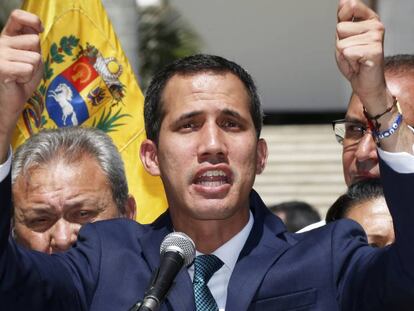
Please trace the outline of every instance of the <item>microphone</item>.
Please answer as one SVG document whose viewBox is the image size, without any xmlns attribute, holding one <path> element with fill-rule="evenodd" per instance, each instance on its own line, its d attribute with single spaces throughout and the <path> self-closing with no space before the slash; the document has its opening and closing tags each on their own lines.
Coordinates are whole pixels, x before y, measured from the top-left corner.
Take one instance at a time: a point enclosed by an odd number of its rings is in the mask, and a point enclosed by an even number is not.
<svg viewBox="0 0 414 311">
<path fill-rule="evenodd" d="M 165 298 L 176 276 L 183 266 L 187 266 L 191 264 L 195 257 L 195 245 L 191 238 L 181 232 L 174 232 L 167 235 L 163 240 L 160 247 L 160 256 L 161 258 L 159 268 L 154 273 L 150 285 L 145 294 L 143 300 L 134 305 L 129 311 L 157 311 Z"/>
</svg>

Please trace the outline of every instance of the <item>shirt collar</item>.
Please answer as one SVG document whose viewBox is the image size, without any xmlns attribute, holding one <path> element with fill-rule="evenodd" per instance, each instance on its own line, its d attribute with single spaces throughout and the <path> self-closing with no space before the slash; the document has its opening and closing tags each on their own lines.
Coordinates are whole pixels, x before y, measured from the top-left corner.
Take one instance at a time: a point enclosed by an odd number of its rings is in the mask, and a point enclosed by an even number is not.
<svg viewBox="0 0 414 311">
<path fill-rule="evenodd" d="M 227 267 L 231 272 L 234 268 L 241 251 L 243 248 L 247 240 L 254 223 L 254 219 L 253 215 L 251 211 L 249 211 L 249 219 L 247 224 L 243 227 L 244 228 L 228 241 L 213 252 L 212 254 L 216 255 L 223 262 L 225 267 Z M 203 254 L 197 251 L 196 251 L 196 256 Z"/>
</svg>

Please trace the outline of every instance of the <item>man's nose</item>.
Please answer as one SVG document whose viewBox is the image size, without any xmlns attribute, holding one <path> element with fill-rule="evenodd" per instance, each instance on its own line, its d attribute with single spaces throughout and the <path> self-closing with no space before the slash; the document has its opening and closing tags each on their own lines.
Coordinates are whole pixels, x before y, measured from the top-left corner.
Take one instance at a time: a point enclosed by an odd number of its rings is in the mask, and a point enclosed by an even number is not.
<svg viewBox="0 0 414 311">
<path fill-rule="evenodd" d="M 365 133 L 361 139 L 358 143 L 355 155 L 357 162 L 363 162 L 368 160 L 373 161 L 376 163 L 378 162 L 378 157 L 375 143 L 371 133 Z"/>
<path fill-rule="evenodd" d="M 78 232 L 80 228 L 79 224 L 69 222 L 62 218 L 60 218 L 54 225 L 51 232 L 51 238 L 50 242 L 51 252 L 55 253 L 56 252 L 60 252 L 64 251 L 68 249 L 73 245 L 76 240 Z"/>
<path fill-rule="evenodd" d="M 225 134 L 221 128 L 215 123 L 211 122 L 204 125 L 200 131 L 199 144 L 198 152 L 200 161 L 209 161 L 214 163 L 218 162 L 222 162 L 227 156 L 227 146 Z"/>
</svg>

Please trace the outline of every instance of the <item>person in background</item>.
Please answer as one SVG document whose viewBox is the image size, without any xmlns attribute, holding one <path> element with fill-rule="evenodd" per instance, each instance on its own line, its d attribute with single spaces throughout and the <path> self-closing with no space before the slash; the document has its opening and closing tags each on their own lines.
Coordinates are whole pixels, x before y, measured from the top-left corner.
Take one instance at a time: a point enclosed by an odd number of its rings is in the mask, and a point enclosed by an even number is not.
<svg viewBox="0 0 414 311">
<path fill-rule="evenodd" d="M 119 153 L 109 136 L 99 130 L 91 128 L 69 127 L 50 130 L 44 130 L 32 136 L 18 148 L 13 158 L 12 167 L 12 190 L 14 206 L 13 221 L 13 234 L 17 242 L 31 249 L 47 253 L 66 251 L 76 240 L 81 226 L 89 222 L 120 217 L 134 219 L 136 206 L 134 198 L 128 195 L 128 187 L 123 162 Z"/>
<path fill-rule="evenodd" d="M 319 213 L 309 204 L 305 202 L 299 201 L 288 201 L 290 202 L 285 202 L 268 207 L 273 213 L 282 219 L 286 226 L 289 232 L 295 232 L 309 225 L 321 220 Z"/>
<path fill-rule="evenodd" d="M 371 178 L 376 178 L 380 176 L 378 161 L 378 156 L 375 143 L 371 133 L 367 119 L 363 111 L 363 106 L 358 96 L 354 93 L 352 93 L 346 114 L 344 119 L 333 121 L 333 127 L 335 136 L 337 140 L 343 146 L 342 155 L 342 159 L 344 178 L 347 185 L 348 186 L 362 179 Z M 385 80 L 391 94 L 398 100 L 402 114 L 407 124 L 413 126 L 414 124 L 414 55 L 395 55 L 384 58 Z"/>
<path fill-rule="evenodd" d="M 373 178 L 359 181 L 353 184 L 348 188 L 347 192 L 339 197 L 328 210 L 326 217 L 327 223 L 345 218 L 351 219 L 359 223 L 363 228 L 367 235 L 368 242 L 371 246 L 380 247 L 384 247 L 391 244 L 395 241 L 393 222 L 384 197 L 383 189 L 380 178 Z"/>
<path fill-rule="evenodd" d="M 336 139 L 342 146 L 342 162 L 344 179 L 347 186 L 364 179 L 377 178 L 380 176 L 378 155 L 375 143 L 368 125 L 368 121 L 363 111 L 363 106 L 358 96 L 352 92 L 348 106 L 345 118 L 338 120 L 332 122 L 334 134 Z M 414 55 L 410 54 L 398 54 L 396 55 L 388 56 L 384 58 L 385 81 L 392 95 L 398 99 L 402 114 L 408 125 L 414 126 Z M 299 231 L 304 232 L 324 225 L 326 223 L 324 220 L 310 225 Z M 386 227 L 384 233 L 384 236 L 388 234 Z M 369 237 L 373 232 L 366 232 Z"/>
<path fill-rule="evenodd" d="M 333 121 L 333 127 L 336 139 L 342 146 L 342 159 L 344 178 L 347 185 L 348 186 L 365 179 L 377 178 L 380 176 L 378 155 L 375 142 L 370 129 L 367 118 L 364 113 L 362 104 L 358 96 L 354 92 L 351 96 L 345 118 L 341 120 Z M 403 116 L 408 125 L 414 125 L 414 55 L 408 54 L 401 54 L 385 57 L 384 62 L 385 80 L 390 92 L 398 101 Z M 363 227 L 370 241 L 371 237 L 381 235 L 381 240 L 387 243 L 394 240 L 394 233 L 390 231 L 389 221 L 391 216 L 385 203 L 381 210 L 377 217 L 384 217 L 382 233 L 379 225 L 372 226 L 372 221 L 374 210 L 367 208 L 357 210 L 359 214 L 358 220 Z M 347 214 L 344 218 L 350 218 Z"/>
</svg>

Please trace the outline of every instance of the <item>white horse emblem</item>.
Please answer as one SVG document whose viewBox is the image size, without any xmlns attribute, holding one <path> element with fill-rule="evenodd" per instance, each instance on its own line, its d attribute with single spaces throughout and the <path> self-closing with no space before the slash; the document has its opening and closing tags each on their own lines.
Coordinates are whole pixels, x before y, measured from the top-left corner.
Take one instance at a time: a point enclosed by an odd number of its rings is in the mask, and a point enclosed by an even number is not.
<svg viewBox="0 0 414 311">
<path fill-rule="evenodd" d="M 76 113 L 71 103 L 72 97 L 73 99 L 73 95 L 72 91 L 69 86 L 64 83 L 60 83 L 55 89 L 56 90 L 51 90 L 49 96 L 50 97 L 54 98 L 57 103 L 58 103 L 62 110 L 62 117 L 63 125 L 66 125 L 66 121 L 67 117 L 71 116 L 72 125 L 74 126 L 78 125 L 78 121 L 77 118 Z"/>
</svg>

